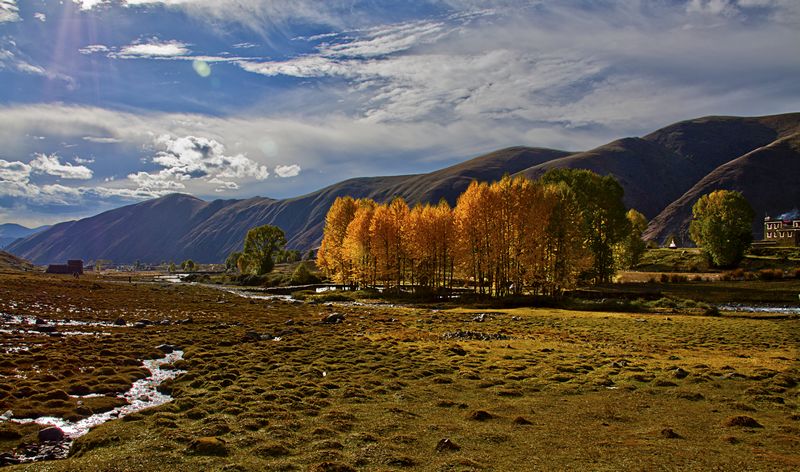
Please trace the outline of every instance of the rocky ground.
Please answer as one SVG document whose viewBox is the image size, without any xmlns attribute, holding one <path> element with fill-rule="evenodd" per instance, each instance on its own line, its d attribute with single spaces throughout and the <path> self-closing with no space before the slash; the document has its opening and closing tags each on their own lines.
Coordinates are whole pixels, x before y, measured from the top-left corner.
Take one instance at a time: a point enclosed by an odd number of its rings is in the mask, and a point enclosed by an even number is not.
<svg viewBox="0 0 800 472">
<path fill-rule="evenodd" d="M 185 357 L 173 367 L 187 372 L 160 386 L 174 401 L 100 425 L 74 442 L 68 459 L 9 466 L 8 470 L 311 470 L 323 471 L 420 469 L 425 470 L 795 470 L 800 468 L 800 321 L 795 316 L 753 320 L 746 317 L 601 313 L 539 309 L 483 310 L 311 304 L 249 299 L 214 289 L 183 285 L 114 282 L 24 274 L 0 274 L 0 413 L 11 410 L 14 419 L 53 416 L 75 420 L 114 408 L 126 400 L 115 397 L 148 373 L 140 361 L 164 356 L 158 346 L 167 343 L 183 349 Z M 0 418 L 0 451 L 23 456 L 26 450 L 42 451 L 60 444 L 40 437 L 42 426 L 18 423 Z"/>
</svg>

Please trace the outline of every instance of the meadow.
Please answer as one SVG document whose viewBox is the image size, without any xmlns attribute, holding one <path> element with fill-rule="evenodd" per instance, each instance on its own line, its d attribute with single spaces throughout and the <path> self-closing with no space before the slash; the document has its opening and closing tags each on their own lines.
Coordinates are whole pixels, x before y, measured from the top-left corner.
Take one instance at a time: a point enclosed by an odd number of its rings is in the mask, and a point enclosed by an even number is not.
<svg viewBox="0 0 800 472">
<path fill-rule="evenodd" d="M 397 306 L 385 303 L 306 303 L 250 299 L 213 288 L 192 285 L 63 278 L 33 274 L 0 274 L 0 312 L 13 315 L 88 321 L 77 334 L 5 331 L 0 361 L 0 411 L 12 410 L 15 418 L 56 415 L 76 419 L 111 408 L 120 401 L 113 397 L 145 374 L 140 360 L 161 357 L 157 346 L 167 342 L 186 352 L 175 368 L 187 371 L 161 387 L 174 401 L 103 424 L 74 442 L 68 459 L 10 466 L 7 470 L 301 470 L 324 471 L 375 470 L 795 470 L 800 467 L 800 319 L 796 316 L 758 317 L 725 313 L 711 317 L 678 308 L 642 313 L 582 311 L 547 308 L 466 308 L 448 304 Z M 36 442 L 40 425 L 0 422 L 0 453 Z M 671 283 L 685 292 L 709 293 L 705 287 Z M 798 287 L 792 284 L 780 293 L 790 293 Z M 75 329 L 58 325 L 58 333 Z"/>
</svg>

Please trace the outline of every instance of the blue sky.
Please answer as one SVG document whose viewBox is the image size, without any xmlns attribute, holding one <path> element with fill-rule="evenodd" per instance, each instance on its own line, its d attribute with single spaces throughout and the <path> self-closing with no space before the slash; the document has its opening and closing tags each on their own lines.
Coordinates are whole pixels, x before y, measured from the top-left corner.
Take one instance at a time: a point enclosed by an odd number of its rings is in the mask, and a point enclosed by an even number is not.
<svg viewBox="0 0 800 472">
<path fill-rule="evenodd" d="M 350 177 L 427 172 L 499 148 L 520 144 L 582 151 L 620 137 L 640 135 L 678 120 L 713 114 L 758 115 L 800 111 L 800 2 L 793 0 L 554 0 L 524 1 L 432 0 L 418 1 L 352 0 L 0 0 L 0 222 L 17 222 L 31 226 L 91 215 L 114 207 L 177 191 L 207 199 L 261 196 L 280 198 L 300 195 Z"/>
</svg>

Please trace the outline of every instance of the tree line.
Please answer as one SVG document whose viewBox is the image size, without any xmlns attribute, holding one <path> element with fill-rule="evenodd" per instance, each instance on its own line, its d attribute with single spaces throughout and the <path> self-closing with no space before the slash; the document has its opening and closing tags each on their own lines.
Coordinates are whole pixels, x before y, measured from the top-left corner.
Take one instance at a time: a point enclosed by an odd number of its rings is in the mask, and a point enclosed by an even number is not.
<svg viewBox="0 0 800 472">
<path fill-rule="evenodd" d="M 494 183 L 472 182 L 452 209 L 445 200 L 435 204 L 421 204 L 411 208 L 401 197 L 380 205 L 371 199 L 337 198 L 326 216 L 322 242 L 317 255 L 317 266 L 338 283 L 365 286 L 381 285 L 390 290 L 409 284 L 418 289 L 433 291 L 452 288 L 456 280 L 472 287 L 478 293 L 499 296 L 527 293 L 556 295 L 575 286 L 580 281 L 609 282 L 617 266 L 634 263 L 645 249 L 641 236 L 647 220 L 635 210 L 626 211 L 622 201 L 623 189 L 612 176 L 602 177 L 588 170 L 557 169 L 549 171 L 537 180 L 507 176 Z"/>
</svg>

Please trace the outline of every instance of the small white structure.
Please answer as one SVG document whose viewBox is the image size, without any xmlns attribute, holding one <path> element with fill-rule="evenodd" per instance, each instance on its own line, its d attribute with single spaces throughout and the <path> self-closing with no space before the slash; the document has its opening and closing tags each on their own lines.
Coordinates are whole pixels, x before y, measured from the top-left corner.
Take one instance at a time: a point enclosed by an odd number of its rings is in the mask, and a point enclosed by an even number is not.
<svg viewBox="0 0 800 472">
<path fill-rule="evenodd" d="M 675 242 L 674 238 L 673 238 L 668 246 L 671 249 L 676 249 L 677 247 L 676 243 Z"/>
</svg>

